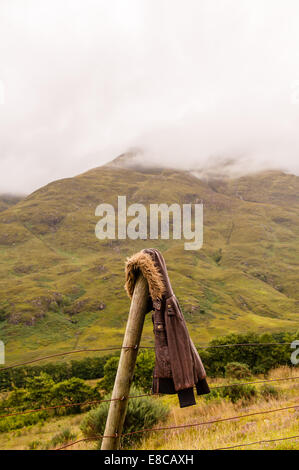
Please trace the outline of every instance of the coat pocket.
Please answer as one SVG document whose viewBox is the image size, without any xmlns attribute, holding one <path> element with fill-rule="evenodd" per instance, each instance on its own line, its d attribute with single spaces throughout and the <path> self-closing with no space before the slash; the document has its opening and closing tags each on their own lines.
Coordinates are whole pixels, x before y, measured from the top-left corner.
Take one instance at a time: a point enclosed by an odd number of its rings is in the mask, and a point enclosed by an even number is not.
<svg viewBox="0 0 299 470">
<path fill-rule="evenodd" d="M 182 315 L 179 305 L 175 296 L 173 294 L 173 296 L 167 299 L 166 300 L 166 306 L 165 313 L 169 316 L 176 316 L 181 319 Z"/>
</svg>

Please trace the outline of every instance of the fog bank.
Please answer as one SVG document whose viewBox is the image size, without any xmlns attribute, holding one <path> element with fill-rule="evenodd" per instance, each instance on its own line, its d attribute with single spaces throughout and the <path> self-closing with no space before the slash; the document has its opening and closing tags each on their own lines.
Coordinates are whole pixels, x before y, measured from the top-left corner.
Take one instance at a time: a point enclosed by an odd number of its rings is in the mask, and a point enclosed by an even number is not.
<svg viewBox="0 0 299 470">
<path fill-rule="evenodd" d="M 238 171 L 244 172 L 267 168 L 281 168 L 299 175 L 299 50 L 299 30 L 298 26 L 299 4 L 296 0 L 195 0 L 83 0 L 1 0 L 0 8 L 0 193 L 27 193 L 55 179 L 74 175 L 105 163 L 133 147 L 143 148 L 145 161 L 201 171 L 213 162 L 237 160 Z"/>
</svg>

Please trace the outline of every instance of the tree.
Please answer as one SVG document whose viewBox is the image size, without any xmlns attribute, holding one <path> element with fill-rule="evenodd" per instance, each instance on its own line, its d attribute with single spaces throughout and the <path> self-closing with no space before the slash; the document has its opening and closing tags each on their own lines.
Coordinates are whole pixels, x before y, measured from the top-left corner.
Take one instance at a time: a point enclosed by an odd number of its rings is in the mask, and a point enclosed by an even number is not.
<svg viewBox="0 0 299 470">
<path fill-rule="evenodd" d="M 99 399 L 98 393 L 81 379 L 75 377 L 70 379 L 63 381 L 54 385 L 51 390 L 52 398 L 52 403 L 57 404 L 61 404 L 63 403 L 68 404 L 83 403 L 95 399 Z M 65 408 L 63 412 L 72 413 L 77 413 L 81 411 L 81 406 L 79 405 Z"/>
<path fill-rule="evenodd" d="M 27 387 L 26 387 L 29 393 L 28 400 L 42 406 L 46 406 L 52 404 L 53 396 L 52 389 L 55 384 L 51 376 L 43 372 L 40 375 L 32 378 L 28 378 L 26 382 Z"/>
</svg>

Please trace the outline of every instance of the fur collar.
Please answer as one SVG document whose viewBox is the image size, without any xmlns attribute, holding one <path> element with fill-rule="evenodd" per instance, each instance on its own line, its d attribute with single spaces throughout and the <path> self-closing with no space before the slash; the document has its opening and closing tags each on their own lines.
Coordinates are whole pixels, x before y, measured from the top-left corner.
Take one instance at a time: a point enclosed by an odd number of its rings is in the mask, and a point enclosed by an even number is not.
<svg viewBox="0 0 299 470">
<path fill-rule="evenodd" d="M 163 281 L 162 276 L 155 264 L 151 256 L 143 251 L 140 251 L 131 257 L 127 259 L 125 269 L 125 275 L 126 279 L 125 288 L 127 292 L 129 297 L 132 298 L 133 293 L 136 281 L 140 271 L 146 279 L 148 283 L 149 287 L 149 292 L 152 300 L 159 298 L 161 299 L 164 292 L 165 288 Z"/>
</svg>

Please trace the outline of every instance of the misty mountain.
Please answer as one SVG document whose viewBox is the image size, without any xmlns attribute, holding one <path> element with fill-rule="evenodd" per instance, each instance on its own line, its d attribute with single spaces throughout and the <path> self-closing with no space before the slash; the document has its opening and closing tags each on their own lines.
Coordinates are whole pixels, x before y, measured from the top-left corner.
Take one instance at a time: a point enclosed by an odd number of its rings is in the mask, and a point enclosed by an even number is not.
<svg viewBox="0 0 299 470">
<path fill-rule="evenodd" d="M 8 194 L 0 194 L 0 212 L 1 212 L 12 206 L 16 204 L 23 199 L 24 199 L 25 196 L 16 195 Z"/>
<path fill-rule="evenodd" d="M 221 177 L 221 167 L 217 177 L 200 177 L 193 172 L 147 165 L 146 169 L 137 165 L 132 155 L 124 154 L 110 164 L 95 168 L 75 177 L 54 181 L 7 208 L 0 215 L 1 282 L 0 287 L 0 338 L 4 340 L 11 360 L 22 356 L 24 360 L 37 352 L 55 352 L 73 347 L 108 346 L 121 344 L 129 307 L 129 301 L 124 291 L 124 263 L 127 257 L 143 248 L 152 246 L 160 249 L 165 257 L 174 289 L 180 302 L 193 340 L 202 343 L 228 332 L 269 332 L 298 329 L 299 299 L 298 282 L 299 248 L 299 177 L 278 171 L 261 172 L 236 178 Z M 184 204 L 202 201 L 204 205 L 204 246 L 199 251 L 184 251 L 184 240 L 98 240 L 95 235 L 95 226 L 99 219 L 94 212 L 99 203 L 109 203 L 116 207 L 118 195 L 127 195 L 127 204 L 138 202 L 147 206 L 151 203 Z M 143 344 L 153 344 L 151 318 L 147 316 L 143 338 Z"/>
</svg>

